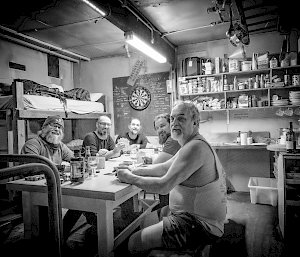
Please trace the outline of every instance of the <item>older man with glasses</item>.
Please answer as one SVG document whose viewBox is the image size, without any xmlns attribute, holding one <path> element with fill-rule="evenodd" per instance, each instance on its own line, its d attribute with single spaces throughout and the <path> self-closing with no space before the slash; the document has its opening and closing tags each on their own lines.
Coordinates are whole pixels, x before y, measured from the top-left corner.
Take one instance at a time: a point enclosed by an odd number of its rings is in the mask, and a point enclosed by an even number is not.
<svg viewBox="0 0 300 257">
<path fill-rule="evenodd" d="M 121 142 L 115 144 L 114 141 L 110 135 L 110 129 L 112 125 L 110 118 L 106 116 L 100 116 L 97 121 L 96 124 L 96 130 L 85 135 L 83 142 L 83 148 L 82 146 L 83 152 L 86 146 L 90 146 L 91 155 L 95 155 L 97 154 L 100 156 L 105 156 L 106 160 L 114 157 L 118 157 L 120 154 L 125 145 Z"/>
<path fill-rule="evenodd" d="M 108 159 L 120 156 L 121 150 L 126 146 L 122 142 L 115 144 L 114 141 L 110 135 L 110 129 L 112 125 L 111 120 L 108 116 L 100 116 L 96 123 L 96 130 L 85 135 L 83 142 L 82 149 L 82 153 L 84 153 L 86 146 L 90 146 L 90 151 L 92 156 L 97 156 L 95 155 L 103 156 Z M 78 220 L 83 213 L 86 218 L 88 224 L 95 225 L 91 228 L 95 230 L 97 219 L 95 214 L 91 212 L 85 212 L 74 210 L 68 210 L 64 218 L 64 229 L 63 227 L 65 241 L 67 239 L 71 230 Z M 92 233 L 96 233 L 93 230 Z"/>
</svg>

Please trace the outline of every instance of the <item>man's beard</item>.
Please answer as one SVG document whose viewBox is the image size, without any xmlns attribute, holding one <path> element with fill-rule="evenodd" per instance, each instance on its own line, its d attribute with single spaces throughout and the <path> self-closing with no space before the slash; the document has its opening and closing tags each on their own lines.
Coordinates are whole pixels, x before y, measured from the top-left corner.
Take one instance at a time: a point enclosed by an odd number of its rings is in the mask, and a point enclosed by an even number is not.
<svg viewBox="0 0 300 257">
<path fill-rule="evenodd" d="M 62 132 L 58 134 L 53 133 L 52 129 L 51 129 L 44 131 L 43 129 L 42 133 L 42 137 L 44 137 L 47 142 L 51 144 L 57 145 L 58 144 L 62 141 L 64 134 Z"/>
<path fill-rule="evenodd" d="M 107 137 L 108 133 L 108 131 L 106 130 L 102 130 L 100 131 L 98 130 L 99 135 L 104 138 L 105 137 Z"/>
<path fill-rule="evenodd" d="M 161 132 L 160 132 L 158 136 L 159 136 L 159 144 L 161 144 L 161 145 L 165 143 L 167 139 L 170 135 L 170 133 L 165 133 L 167 132 L 163 131 Z"/>
</svg>

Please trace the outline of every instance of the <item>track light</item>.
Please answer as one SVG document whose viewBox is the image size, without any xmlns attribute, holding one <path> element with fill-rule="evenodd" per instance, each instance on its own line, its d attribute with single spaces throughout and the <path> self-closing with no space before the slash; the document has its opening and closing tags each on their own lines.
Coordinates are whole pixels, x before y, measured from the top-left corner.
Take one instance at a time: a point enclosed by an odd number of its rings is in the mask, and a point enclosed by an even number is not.
<svg viewBox="0 0 300 257">
<path fill-rule="evenodd" d="M 144 42 L 135 35 L 134 35 L 132 31 L 128 32 L 125 32 L 125 41 L 132 46 L 138 49 L 138 50 L 142 52 L 156 61 L 160 63 L 164 63 L 167 61 L 165 57 L 155 50 L 149 45 Z"/>
<path fill-rule="evenodd" d="M 99 9 L 96 5 L 91 2 L 87 0 L 80 0 L 82 1 L 88 5 L 93 9 L 103 16 L 106 16 L 106 14 L 103 10 Z"/>
</svg>

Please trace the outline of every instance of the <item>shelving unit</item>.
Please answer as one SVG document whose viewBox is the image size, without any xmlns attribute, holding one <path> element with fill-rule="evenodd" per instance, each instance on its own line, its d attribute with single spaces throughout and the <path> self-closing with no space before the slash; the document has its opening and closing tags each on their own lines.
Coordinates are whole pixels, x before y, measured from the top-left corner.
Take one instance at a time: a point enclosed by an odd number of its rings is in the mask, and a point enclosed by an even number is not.
<svg viewBox="0 0 300 257">
<path fill-rule="evenodd" d="M 280 153 L 278 160 L 278 212 L 279 224 L 282 235 L 284 239 L 285 245 L 287 251 L 293 253 L 297 246 L 298 240 L 296 235 L 299 231 L 300 225 L 300 154 L 294 154 Z"/>
<path fill-rule="evenodd" d="M 226 74 L 227 80 L 232 81 L 235 76 L 240 80 L 246 80 L 247 77 L 252 77 L 256 75 L 268 74 L 270 79 L 276 74 L 283 82 L 283 75 L 287 73 L 288 75 L 300 74 L 300 65 L 295 65 L 297 66 L 282 67 L 245 71 L 233 72 L 229 72 L 207 75 L 200 75 L 184 77 L 178 77 L 178 86 L 179 98 L 184 100 L 186 99 L 194 101 L 209 97 L 223 99 L 219 107 L 214 109 L 206 109 L 200 110 L 205 112 L 210 111 L 222 111 L 247 110 L 258 110 L 266 108 L 289 107 L 298 107 L 298 105 L 292 105 L 272 106 L 271 102 L 273 94 L 280 92 L 284 98 L 288 98 L 288 92 L 293 91 L 300 90 L 300 86 L 294 86 L 290 85 L 286 86 L 278 86 L 278 84 L 270 83 L 267 87 L 236 90 L 221 90 L 215 91 L 216 87 L 214 85 L 213 90 L 199 92 L 199 87 L 197 92 L 197 89 L 193 88 L 192 80 L 195 86 L 197 79 L 198 85 L 202 83 L 198 81 L 210 78 L 219 80 L 222 86 L 224 83 L 224 77 Z M 228 103 L 228 99 L 231 97 L 237 97 L 242 94 L 249 96 L 254 95 L 262 99 L 266 99 L 262 102 L 262 106 L 238 108 L 229 108 Z M 185 86 L 185 90 L 180 90 Z M 232 84 L 231 82 L 227 84 Z"/>
</svg>

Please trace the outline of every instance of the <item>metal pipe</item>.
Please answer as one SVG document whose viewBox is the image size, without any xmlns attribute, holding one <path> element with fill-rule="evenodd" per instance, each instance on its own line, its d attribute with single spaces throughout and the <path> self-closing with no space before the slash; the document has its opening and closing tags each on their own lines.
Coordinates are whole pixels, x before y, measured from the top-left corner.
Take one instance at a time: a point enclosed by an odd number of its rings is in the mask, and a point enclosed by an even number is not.
<svg viewBox="0 0 300 257">
<path fill-rule="evenodd" d="M 90 61 L 90 58 L 74 53 L 56 46 L 42 41 L 26 35 L 15 31 L 13 30 L 0 25 L 0 29 L 4 30 L 17 36 L 28 39 L 35 42 L 51 48 L 65 53 L 81 59 L 86 61 Z"/>
<path fill-rule="evenodd" d="M 146 23 L 144 19 L 147 19 L 145 18 L 143 19 L 134 11 L 125 3 L 126 1 L 119 0 L 119 1 L 122 5 L 122 7 L 125 7 L 127 9 L 139 20 L 140 20 L 152 33 L 154 29 L 164 41 L 168 44 L 174 49 L 175 49 L 175 46 L 165 38 L 163 37 L 163 33 L 158 30 L 151 25 L 148 24 L 152 24 L 148 21 Z"/>
<path fill-rule="evenodd" d="M 28 176 L 34 174 L 44 173 L 47 181 L 48 193 L 48 199 L 49 231 L 53 239 L 56 254 L 61 257 L 62 253 L 62 240 L 63 236 L 62 217 L 61 194 L 61 190 L 59 174 L 57 169 L 55 165 L 48 159 L 46 157 L 33 155 L 1 154 L 0 157 L 0 162 L 20 162 L 22 163 L 27 162 L 27 164 L 22 164 L 17 166 L 5 168 L 0 170 L 0 179 L 4 179 L 15 176 L 22 175 Z"/>
<path fill-rule="evenodd" d="M 74 59 L 70 57 L 66 57 L 66 56 L 46 49 L 33 44 L 27 42 L 16 38 L 5 35 L 4 35 L 0 33 L 0 37 L 4 38 L 5 39 L 9 40 L 13 42 L 39 51 L 60 57 L 60 58 L 77 63 L 79 63 L 79 60 Z"/>
</svg>

